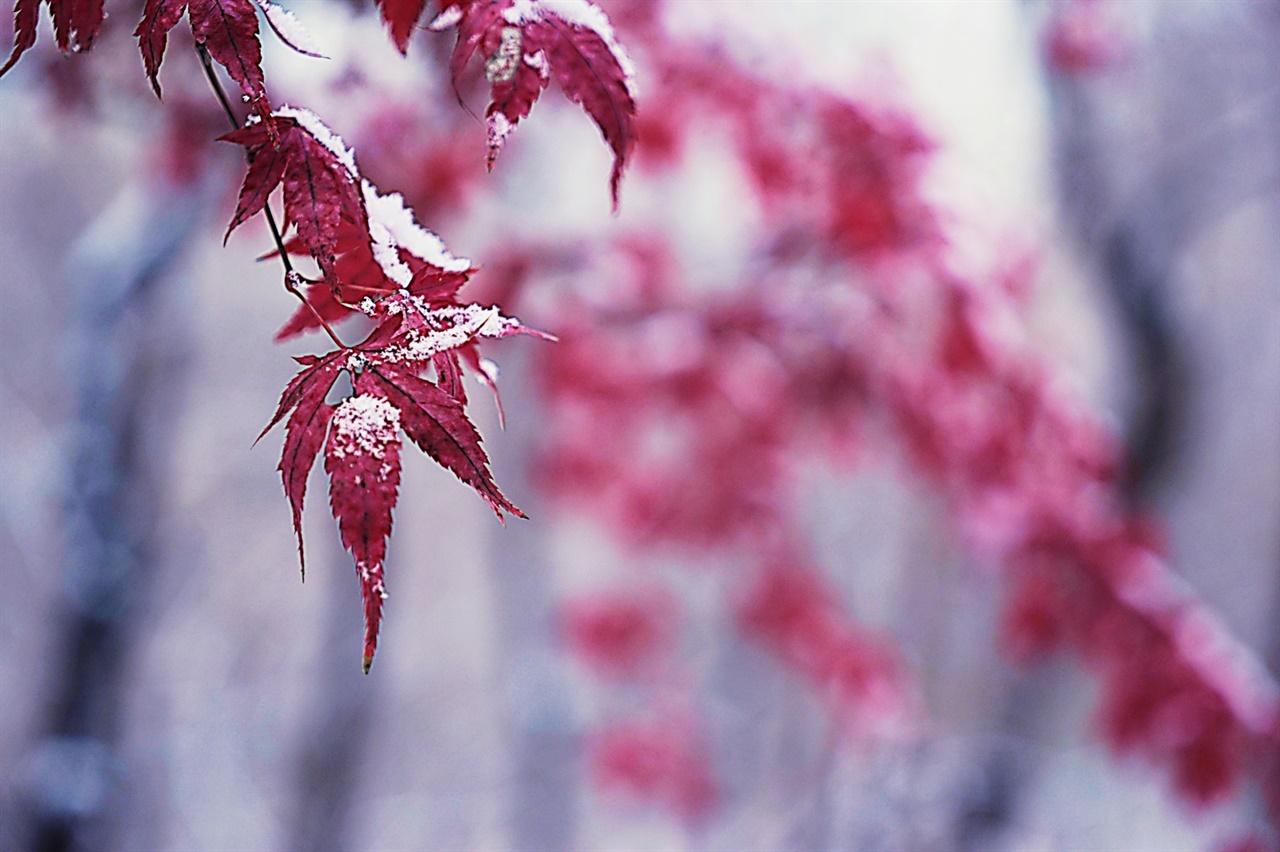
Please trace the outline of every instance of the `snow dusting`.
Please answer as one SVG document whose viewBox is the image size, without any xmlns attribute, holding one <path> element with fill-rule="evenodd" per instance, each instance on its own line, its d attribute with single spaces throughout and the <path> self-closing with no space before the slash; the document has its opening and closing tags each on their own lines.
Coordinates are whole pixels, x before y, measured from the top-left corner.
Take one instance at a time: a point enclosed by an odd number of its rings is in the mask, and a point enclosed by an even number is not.
<svg viewBox="0 0 1280 852">
<path fill-rule="evenodd" d="M 365 181 L 362 188 L 370 226 L 370 232 L 375 238 L 375 258 L 378 254 L 377 243 L 379 236 L 385 236 L 386 244 L 404 249 L 425 262 L 449 272 L 465 272 L 471 268 L 471 261 L 466 258 L 453 257 L 439 236 L 419 225 L 399 192 L 381 196 L 372 185 Z M 400 281 L 379 261 L 390 278 L 405 287 L 409 281 Z M 396 255 L 395 263 L 404 266 Z M 379 230 L 375 234 L 375 225 Z"/>
<path fill-rule="evenodd" d="M 400 424 L 400 411 L 384 398 L 362 394 L 348 398 L 337 407 L 332 416 L 329 454 L 337 458 L 343 458 L 349 455 L 360 455 L 379 459 L 384 456 L 387 446 L 398 439 L 397 431 Z"/>
<path fill-rule="evenodd" d="M 299 53 L 317 58 L 327 58 L 320 50 L 312 35 L 292 12 L 266 0 L 258 0 L 258 4 L 270 26 L 283 43 Z"/>
<path fill-rule="evenodd" d="M 428 29 L 432 31 L 439 32 L 454 26 L 461 20 L 462 14 L 462 9 L 458 6 L 452 6 L 442 12 L 428 24 Z"/>
<path fill-rule="evenodd" d="M 544 51 L 540 50 L 531 55 L 526 54 L 524 58 L 525 63 L 532 68 L 538 71 L 541 78 L 545 80 L 549 78 L 550 74 L 550 68 Z"/>
<path fill-rule="evenodd" d="M 320 118 L 309 110 L 287 106 L 283 106 L 274 111 L 273 116 L 292 119 L 312 136 L 316 141 L 333 154 L 338 161 L 344 166 L 354 179 L 359 179 L 359 173 L 356 166 L 353 152 L 340 137 L 327 127 Z"/>
<path fill-rule="evenodd" d="M 485 63 L 485 74 L 488 83 L 506 82 L 514 77 L 521 57 L 522 32 L 518 27 L 510 26 L 502 28 L 500 45 L 495 52 Z"/>
<path fill-rule="evenodd" d="M 382 351 L 381 358 L 390 361 L 426 361 L 436 354 L 462 346 L 477 337 L 494 339 L 520 334 L 551 337 L 524 327 L 517 319 L 502 315 L 497 307 L 486 307 L 476 304 L 431 308 L 425 299 L 413 295 L 395 294 L 384 299 L 383 304 L 388 313 L 398 313 L 406 309 L 414 311 L 422 317 L 424 327 L 408 329 L 402 343 Z"/>
<path fill-rule="evenodd" d="M 550 13 L 571 26 L 592 31 L 602 39 L 624 73 L 624 84 L 632 97 L 636 96 L 634 65 L 616 38 L 610 21 L 602 10 L 586 0 L 516 0 L 502 15 L 509 24 L 517 25 L 542 19 L 545 13 Z"/>
<path fill-rule="evenodd" d="M 502 148 L 505 141 L 515 127 L 503 113 L 496 111 L 487 117 L 487 136 L 491 159 Z"/>
</svg>

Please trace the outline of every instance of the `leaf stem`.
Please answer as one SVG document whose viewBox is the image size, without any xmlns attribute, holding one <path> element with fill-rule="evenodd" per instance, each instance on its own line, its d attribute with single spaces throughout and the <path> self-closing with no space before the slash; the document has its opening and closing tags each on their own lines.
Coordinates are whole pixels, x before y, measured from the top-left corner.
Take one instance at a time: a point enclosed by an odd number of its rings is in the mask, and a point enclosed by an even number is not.
<svg viewBox="0 0 1280 852">
<path fill-rule="evenodd" d="M 285 289 L 298 298 L 309 309 L 313 316 L 335 344 L 342 349 L 350 348 L 338 337 L 332 328 L 297 285 L 298 281 L 306 280 L 293 267 L 283 240 L 281 231 L 268 204 L 264 204 L 262 210 L 285 270 Z M 225 90 L 217 76 L 210 56 L 206 47 L 202 44 L 197 43 L 196 48 L 207 78 L 234 131 L 242 128 L 242 123 L 237 119 Z M 251 154 L 247 156 L 251 164 L 253 159 Z"/>
</svg>

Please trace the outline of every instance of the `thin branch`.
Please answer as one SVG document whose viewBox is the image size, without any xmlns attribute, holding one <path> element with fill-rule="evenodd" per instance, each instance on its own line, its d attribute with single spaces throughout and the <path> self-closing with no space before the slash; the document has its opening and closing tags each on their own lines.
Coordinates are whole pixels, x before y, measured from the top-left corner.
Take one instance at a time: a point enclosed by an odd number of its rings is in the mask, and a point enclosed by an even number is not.
<svg viewBox="0 0 1280 852">
<path fill-rule="evenodd" d="M 262 210 L 285 270 L 285 289 L 298 298 L 311 312 L 313 316 L 335 344 L 340 348 L 345 349 L 349 348 L 339 337 L 298 286 L 298 282 L 306 279 L 294 269 L 285 246 L 280 229 L 268 204 L 264 204 Z M 197 44 L 197 50 L 207 78 L 227 117 L 233 130 L 239 130 L 243 125 L 236 117 L 224 88 L 217 76 L 209 53 L 203 44 Z M 252 163 L 252 154 L 248 154 L 248 160 Z"/>
</svg>

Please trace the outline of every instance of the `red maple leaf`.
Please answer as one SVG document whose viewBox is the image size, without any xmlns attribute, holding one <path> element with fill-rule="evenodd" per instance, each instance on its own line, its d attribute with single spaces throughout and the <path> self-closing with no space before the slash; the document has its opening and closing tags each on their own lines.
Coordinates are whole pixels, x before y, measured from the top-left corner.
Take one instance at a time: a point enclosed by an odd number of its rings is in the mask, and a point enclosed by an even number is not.
<svg viewBox="0 0 1280 852">
<path fill-rule="evenodd" d="M 424 452 L 475 490 L 501 518 L 503 511 L 524 518 L 524 514 L 501 493 L 493 479 L 478 430 L 467 417 L 460 397 L 460 358 L 475 350 L 475 338 L 530 333 L 516 321 L 479 305 L 447 305 L 433 309 L 424 297 L 398 292 L 370 306 L 378 325 L 359 348 L 300 358 L 304 368 L 286 387 L 273 418 L 263 433 L 285 419 L 285 438 L 279 468 L 298 540 L 299 556 L 305 568 L 301 523 L 307 478 L 323 446 L 330 483 L 330 504 L 345 546 L 353 555 L 360 581 L 365 617 L 364 667 L 367 673 L 374 654 L 384 598 L 384 563 L 399 483 L 401 430 Z M 326 400 L 341 372 L 351 375 L 354 395 L 335 405 Z M 420 376 L 432 364 L 443 387 Z"/>
<path fill-rule="evenodd" d="M 225 135 L 221 139 L 243 145 L 248 149 L 251 160 L 227 234 L 264 208 L 268 197 L 278 186 L 282 187 L 285 223 L 296 227 L 298 240 L 316 260 L 332 286 L 339 280 L 334 267 L 343 220 L 356 227 L 355 239 L 359 242 L 368 231 L 367 217 L 357 171 L 350 151 L 310 112 L 284 107 L 263 119 Z"/>
<path fill-rule="evenodd" d="M 135 31 L 146 72 L 156 93 L 160 95 L 158 73 L 167 45 L 167 35 L 186 11 L 194 37 L 240 86 L 245 96 L 259 113 L 268 111 L 261 62 L 261 50 L 257 13 L 252 0 L 147 0 L 142 17 Z"/>
<path fill-rule="evenodd" d="M 392 529 L 392 512 L 397 499 L 400 474 L 400 410 L 381 395 L 371 373 L 363 372 L 354 381 L 355 394 L 342 402 L 333 410 L 325 450 L 325 469 L 330 478 L 330 505 L 344 545 L 354 556 L 361 589 L 365 622 L 363 668 L 367 674 L 375 652 L 385 593 L 384 574 L 386 543 Z"/>
<path fill-rule="evenodd" d="M 285 441 L 279 465 L 286 497 L 290 503 L 295 533 L 297 537 L 300 563 L 305 577 L 305 560 L 301 524 L 304 499 L 308 476 L 323 443 L 333 407 L 324 401 L 344 366 L 346 352 L 337 351 L 323 357 L 305 356 L 298 359 L 305 367 L 285 388 L 274 416 L 259 436 L 259 440 L 287 415 Z"/>
<path fill-rule="evenodd" d="M 393 41 L 399 51 L 404 55 L 407 51 L 408 42 L 413 30 L 425 7 L 426 0 L 377 0 L 382 19 L 387 24 Z"/>
<path fill-rule="evenodd" d="M 449 64 L 455 87 L 472 56 L 478 51 L 485 57 L 485 76 L 491 87 L 491 101 L 486 111 L 488 134 L 488 163 L 491 167 L 511 130 L 527 115 L 553 77 L 570 100 L 582 106 L 601 131 L 615 155 L 610 184 L 613 207 L 617 209 L 620 177 L 635 144 L 635 103 L 630 62 L 616 40 L 605 13 L 585 0 L 560 0 L 554 4 L 538 0 L 501 0 L 446 8 L 430 27 L 439 30 L 458 25 L 458 39 Z"/>
<path fill-rule="evenodd" d="M 501 518 L 504 511 L 521 518 L 527 516 L 499 491 L 488 468 L 488 458 L 482 446 L 479 432 L 467 417 L 461 403 L 435 384 L 420 377 L 405 367 L 393 363 L 371 364 L 367 367 L 368 385 L 401 411 L 401 426 L 408 437 L 424 452 L 475 490 Z"/>
<path fill-rule="evenodd" d="M 306 296 L 310 306 L 302 305 L 277 333 L 276 339 L 281 340 L 320 326 L 316 314 L 328 321 L 342 319 L 355 311 L 351 306 L 365 299 L 384 297 L 402 289 L 427 300 L 431 306 L 457 305 L 456 293 L 474 271 L 468 259 L 451 256 L 438 236 L 419 225 L 399 194 L 384 196 L 366 182 L 362 184 L 363 215 L 361 224 L 345 213 L 336 233 L 336 258 L 329 286 L 311 286 Z M 292 253 L 309 253 L 302 240 L 293 240 L 285 247 Z"/>
<path fill-rule="evenodd" d="M 89 48 L 96 37 L 104 19 L 103 0 L 48 0 L 57 46 L 64 52 L 78 52 Z M 0 76 L 4 75 L 35 42 L 36 38 L 40 0 L 16 0 L 14 7 L 14 44 L 9 57 L 0 69 Z"/>
</svg>

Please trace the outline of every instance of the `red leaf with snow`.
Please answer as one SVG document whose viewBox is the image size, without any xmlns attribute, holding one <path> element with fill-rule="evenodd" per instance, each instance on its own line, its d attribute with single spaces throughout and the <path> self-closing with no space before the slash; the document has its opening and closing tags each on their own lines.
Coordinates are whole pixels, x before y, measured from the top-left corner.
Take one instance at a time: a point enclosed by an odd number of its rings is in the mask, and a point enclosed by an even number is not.
<svg viewBox="0 0 1280 852">
<path fill-rule="evenodd" d="M 541 0 L 504 0 L 492 3 L 474 3 L 460 11 L 446 10 L 431 27 L 438 30 L 457 23 L 460 32 L 450 66 L 455 86 L 473 55 L 478 51 L 485 59 L 485 76 L 491 87 L 491 101 L 486 113 L 488 132 L 488 160 L 490 168 L 512 129 L 525 117 L 553 77 L 570 100 L 583 107 L 601 131 L 615 156 L 610 182 L 613 205 L 617 208 L 620 177 L 634 146 L 636 105 L 631 83 L 632 69 L 603 11 L 585 0 L 561 0 L 552 4 Z"/>
<path fill-rule="evenodd" d="M 384 363 L 368 365 L 369 387 L 401 410 L 401 424 L 405 433 L 421 450 L 476 490 L 501 519 L 503 511 L 522 518 L 526 516 L 499 491 L 488 468 L 488 458 L 481 444 L 481 437 L 458 401 L 434 384 L 397 365 Z"/>
<path fill-rule="evenodd" d="M 379 389 L 368 373 L 362 373 L 355 381 L 356 393 L 333 409 L 325 454 L 325 469 L 330 478 L 330 503 L 344 545 L 354 557 L 361 587 L 365 624 L 363 667 L 367 674 L 375 652 L 385 593 L 384 574 L 386 543 L 392 529 L 392 512 L 397 499 L 400 473 L 399 409 L 377 393 Z"/>
<path fill-rule="evenodd" d="M 248 149 L 251 161 L 227 235 L 262 209 L 277 186 L 282 188 L 286 225 L 296 226 L 298 239 L 316 260 L 328 279 L 336 281 L 334 266 L 339 242 L 339 230 L 344 220 L 355 224 L 359 232 L 367 233 L 366 215 L 353 157 L 345 145 L 312 114 L 304 110 L 285 108 L 255 123 L 220 138 L 243 145 Z"/>
<path fill-rule="evenodd" d="M 362 186 L 366 215 L 363 227 L 344 214 L 337 231 L 336 259 L 331 287 L 311 287 L 307 299 L 328 322 L 340 319 L 352 313 L 350 306 L 368 298 L 377 299 L 403 289 L 435 306 L 457 304 L 456 293 L 473 271 L 469 260 L 452 256 L 439 237 L 419 225 L 398 194 L 382 195 L 366 182 Z M 277 334 L 277 341 L 319 326 L 314 313 L 304 304 Z M 287 247 L 293 253 L 307 250 L 300 240 L 291 240 Z"/>
<path fill-rule="evenodd" d="M 102 0 L 48 0 L 57 46 L 64 52 L 78 52 L 90 48 L 105 18 Z M 39 15 L 39 0 L 16 0 L 14 7 L 14 44 L 9 57 L 0 68 L 0 76 L 4 75 L 35 42 Z"/>
</svg>

